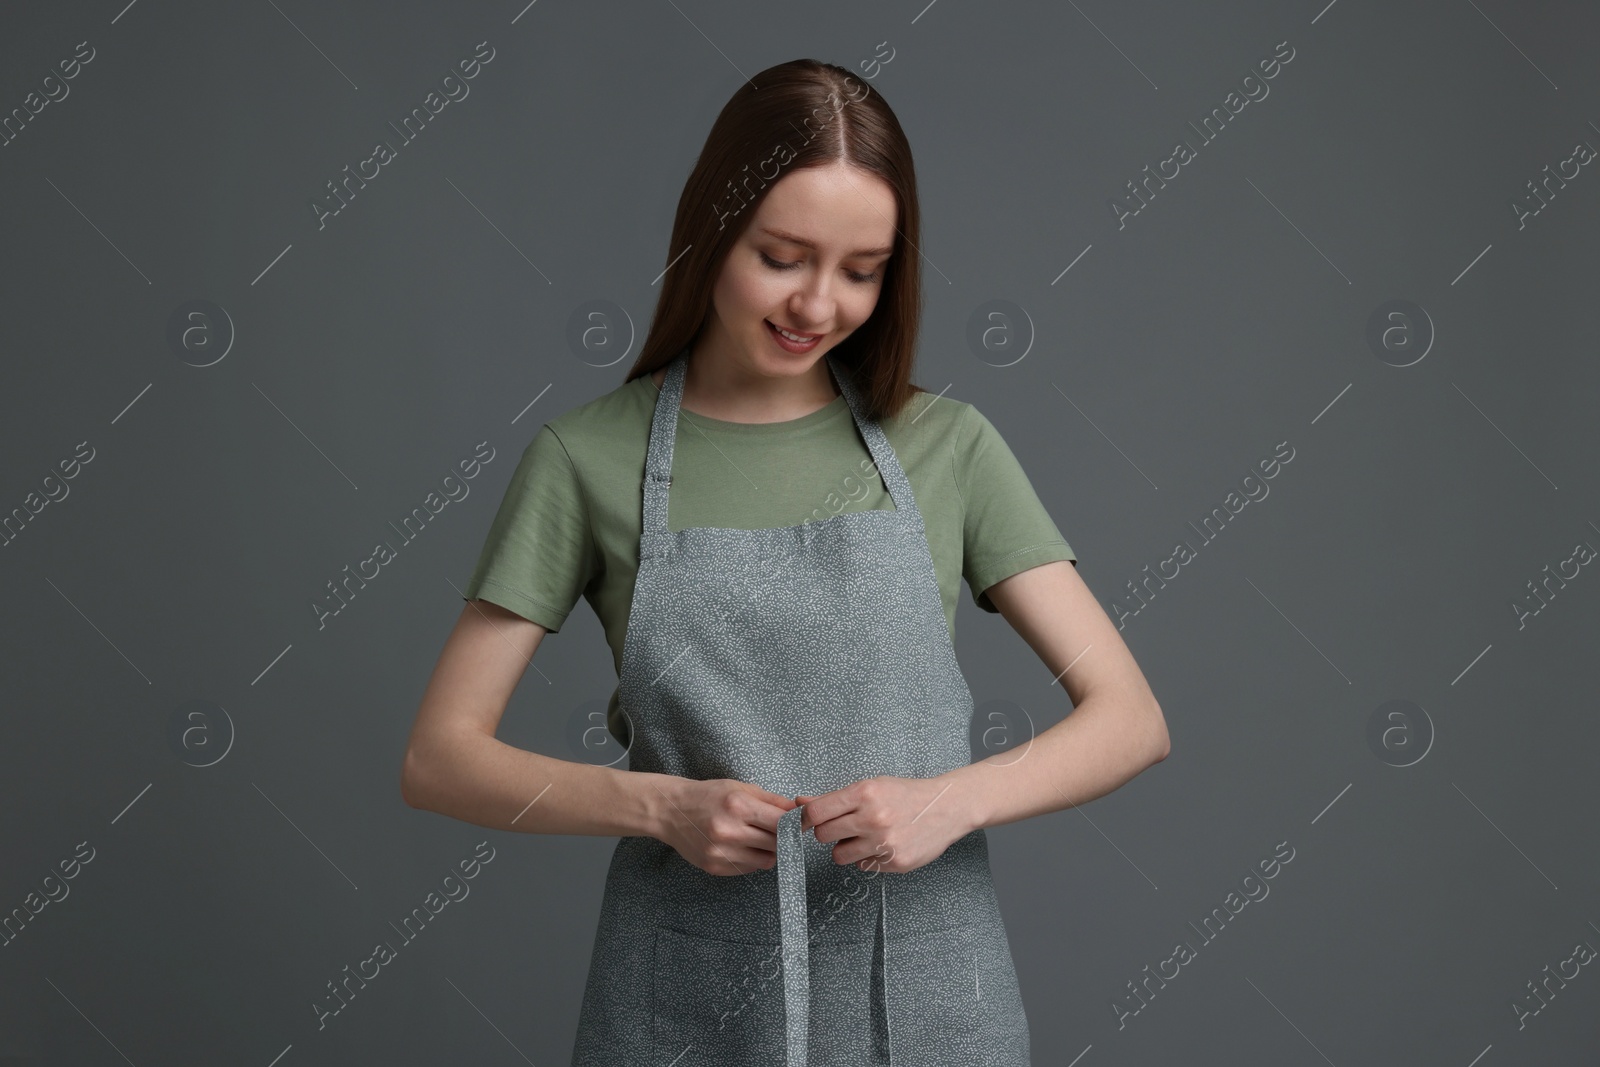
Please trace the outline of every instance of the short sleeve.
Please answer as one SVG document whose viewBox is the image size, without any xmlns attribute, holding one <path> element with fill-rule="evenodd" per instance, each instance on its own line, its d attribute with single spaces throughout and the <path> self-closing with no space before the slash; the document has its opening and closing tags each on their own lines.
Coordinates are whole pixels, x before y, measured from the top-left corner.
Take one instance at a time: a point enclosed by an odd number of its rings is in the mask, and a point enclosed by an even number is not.
<svg viewBox="0 0 1600 1067">
<path fill-rule="evenodd" d="M 985 593 L 988 587 L 1017 573 L 1051 562 L 1066 560 L 1076 564 L 1076 557 L 1037 494 L 1022 467 L 998 431 L 984 415 L 970 406 L 959 424 L 953 454 L 955 480 L 963 501 L 963 574 L 977 607 L 992 613 L 998 612 Z"/>
<path fill-rule="evenodd" d="M 488 600 L 546 628 L 556 633 L 594 575 L 598 560 L 581 485 L 568 452 L 548 425 L 542 427 L 523 453 L 491 525 L 462 599 Z"/>
</svg>

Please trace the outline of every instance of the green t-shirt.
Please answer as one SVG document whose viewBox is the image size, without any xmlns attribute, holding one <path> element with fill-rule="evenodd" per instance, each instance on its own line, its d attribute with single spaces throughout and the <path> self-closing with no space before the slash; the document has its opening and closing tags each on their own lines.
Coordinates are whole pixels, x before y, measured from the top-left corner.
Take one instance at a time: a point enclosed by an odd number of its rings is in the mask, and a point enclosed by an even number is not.
<svg viewBox="0 0 1600 1067">
<path fill-rule="evenodd" d="M 581 594 L 604 626 L 619 676 L 642 530 L 642 484 L 649 431 L 659 389 L 647 374 L 548 421 L 526 447 L 491 526 L 463 598 L 488 600 L 556 633 Z M 996 613 L 983 590 L 1006 577 L 1052 561 L 1077 560 L 994 425 L 969 404 L 920 392 L 882 427 L 907 475 L 924 522 L 952 641 L 960 583 L 964 577 L 979 608 Z M 895 507 L 841 395 L 814 413 L 784 422 L 749 424 L 707 418 L 680 407 L 669 501 L 668 529 L 711 526 L 746 529 L 786 527 L 843 512 Z"/>
</svg>

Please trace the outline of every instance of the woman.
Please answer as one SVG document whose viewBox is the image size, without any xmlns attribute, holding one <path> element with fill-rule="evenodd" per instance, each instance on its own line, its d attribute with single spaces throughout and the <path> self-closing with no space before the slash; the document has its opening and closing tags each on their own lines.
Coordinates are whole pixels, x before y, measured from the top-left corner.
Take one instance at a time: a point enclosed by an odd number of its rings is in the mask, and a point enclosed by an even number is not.
<svg viewBox="0 0 1600 1067">
<path fill-rule="evenodd" d="M 1075 558 L 996 430 L 975 409 L 910 385 L 920 300 L 918 205 L 909 147 L 890 107 L 841 67 L 801 59 L 765 70 L 735 94 L 716 121 L 679 202 L 660 302 L 640 356 L 620 388 L 547 422 L 525 452 L 468 586 L 465 605 L 423 699 L 405 759 L 402 790 L 408 804 L 500 830 L 616 836 L 572 1062 L 576 1065 L 1029 1064 L 1029 1031 L 990 875 L 984 829 L 1101 797 L 1168 753 L 1161 710 L 1118 633 L 1074 570 Z M 546 632 L 556 632 L 581 593 L 604 624 L 619 674 L 607 728 L 628 750 L 629 769 L 570 762 L 512 748 L 493 737 L 508 700 Z M 1002 614 L 1061 682 L 1077 710 L 1026 746 L 973 763 L 968 736 L 974 705 L 952 648 L 954 609 L 963 576 L 979 606 Z"/>
</svg>

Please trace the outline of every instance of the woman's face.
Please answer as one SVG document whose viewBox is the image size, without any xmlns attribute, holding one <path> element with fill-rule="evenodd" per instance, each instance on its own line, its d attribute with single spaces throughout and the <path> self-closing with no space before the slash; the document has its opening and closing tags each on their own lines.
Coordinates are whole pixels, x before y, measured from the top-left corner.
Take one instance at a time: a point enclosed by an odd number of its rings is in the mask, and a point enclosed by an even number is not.
<svg viewBox="0 0 1600 1067">
<path fill-rule="evenodd" d="M 867 320 L 876 306 L 896 233 L 897 207 L 893 189 L 878 176 L 837 162 L 826 167 L 794 170 L 774 183 L 730 253 L 714 288 L 712 321 L 708 325 L 709 341 L 719 357 L 733 360 L 746 374 L 764 377 L 798 377 L 809 373 L 819 359 Z M 781 337 L 774 326 L 806 338 L 798 342 Z"/>
</svg>

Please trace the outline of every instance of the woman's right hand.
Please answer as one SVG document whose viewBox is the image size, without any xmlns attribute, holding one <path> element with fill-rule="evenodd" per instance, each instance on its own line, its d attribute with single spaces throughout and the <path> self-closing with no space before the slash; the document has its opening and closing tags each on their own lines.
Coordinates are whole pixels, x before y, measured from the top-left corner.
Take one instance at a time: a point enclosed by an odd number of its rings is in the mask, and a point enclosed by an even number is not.
<svg viewBox="0 0 1600 1067">
<path fill-rule="evenodd" d="M 675 777 L 663 790 L 668 802 L 662 816 L 662 828 L 654 836 L 673 847 L 685 860 L 712 875 L 735 875 L 776 866 L 776 832 L 779 818 L 797 805 L 793 798 L 775 794 L 750 783 L 732 779 L 699 780 Z"/>
</svg>

